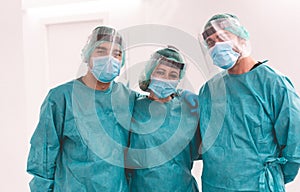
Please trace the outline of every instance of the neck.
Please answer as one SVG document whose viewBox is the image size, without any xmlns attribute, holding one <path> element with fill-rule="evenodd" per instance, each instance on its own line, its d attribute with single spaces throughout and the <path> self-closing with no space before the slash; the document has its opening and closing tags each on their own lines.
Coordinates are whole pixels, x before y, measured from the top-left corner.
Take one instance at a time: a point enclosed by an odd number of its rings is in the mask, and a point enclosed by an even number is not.
<svg viewBox="0 0 300 192">
<path fill-rule="evenodd" d="M 256 63 L 256 62 L 252 57 L 248 56 L 249 57 L 245 57 L 238 59 L 237 63 L 233 66 L 235 67 L 230 68 L 228 71 L 229 74 L 243 74 L 249 72 Z"/>
<path fill-rule="evenodd" d="M 83 76 L 82 80 L 85 84 L 87 86 L 90 88 L 97 90 L 99 90 L 104 91 L 108 89 L 111 83 L 112 82 L 105 83 L 98 81 L 89 70 L 85 76 Z"/>
<path fill-rule="evenodd" d="M 150 89 L 150 93 L 148 97 L 148 98 L 154 101 L 160 102 L 163 103 L 167 102 L 173 99 L 171 98 L 173 97 L 169 96 L 165 98 L 158 98 Z"/>
</svg>

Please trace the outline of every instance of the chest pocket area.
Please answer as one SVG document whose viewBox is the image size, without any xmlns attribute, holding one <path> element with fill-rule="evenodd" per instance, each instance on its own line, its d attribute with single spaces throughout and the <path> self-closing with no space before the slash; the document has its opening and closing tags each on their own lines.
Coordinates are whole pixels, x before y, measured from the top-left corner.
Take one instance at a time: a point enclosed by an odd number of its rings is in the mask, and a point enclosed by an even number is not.
<svg viewBox="0 0 300 192">
<path fill-rule="evenodd" d="M 257 117 L 258 121 L 253 121 L 253 123 L 251 127 L 250 128 L 252 138 L 255 145 L 259 153 L 265 154 L 269 154 L 271 152 L 276 149 L 276 141 L 273 129 L 273 124 L 266 114 L 262 112 L 262 113 L 257 114 Z"/>
<path fill-rule="evenodd" d="M 234 133 L 233 137 L 236 147 L 241 148 L 251 148 L 253 147 L 260 151 L 260 150 L 265 151 L 266 146 L 271 145 L 274 139 L 272 130 L 273 128 L 271 121 L 268 116 L 264 108 L 260 102 L 251 95 L 244 95 L 242 101 L 241 99 L 237 99 L 234 106 L 231 110 L 232 115 L 231 120 L 236 125 L 236 129 L 230 130 Z M 235 116 L 234 114 L 238 114 Z"/>
</svg>

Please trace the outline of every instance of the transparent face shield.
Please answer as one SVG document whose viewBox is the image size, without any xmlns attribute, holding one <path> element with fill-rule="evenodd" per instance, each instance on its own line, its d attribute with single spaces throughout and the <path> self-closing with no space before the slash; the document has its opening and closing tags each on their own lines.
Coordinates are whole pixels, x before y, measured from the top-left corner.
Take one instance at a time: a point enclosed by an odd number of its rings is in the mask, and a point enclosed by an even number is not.
<svg viewBox="0 0 300 192">
<path fill-rule="evenodd" d="M 86 45 L 82 51 L 82 57 L 83 61 L 87 66 L 88 70 L 90 70 L 96 78 L 102 82 L 109 82 L 113 80 L 118 80 L 119 76 L 122 71 L 122 67 L 125 62 L 124 43 L 121 37 L 115 30 L 109 28 L 101 27 L 94 30 L 92 34 L 89 37 Z"/>
<path fill-rule="evenodd" d="M 164 57 L 162 57 L 158 62 L 158 64 L 153 71 L 150 79 L 155 78 L 163 80 L 179 80 L 181 75 L 181 73 L 184 68 L 184 63 L 175 62 L 175 61 L 168 60 Z"/>
<path fill-rule="evenodd" d="M 120 45 L 112 43 L 113 42 L 104 42 L 106 41 L 99 43 L 99 45 L 95 47 L 95 48 L 91 55 L 88 66 L 90 71 L 95 77 L 97 80 L 106 83 L 113 81 L 115 78 L 119 76 L 122 64 L 122 52 L 120 46 Z"/>
<path fill-rule="evenodd" d="M 152 78 L 167 82 L 173 82 L 178 81 L 177 85 L 179 84 L 184 76 L 185 71 L 186 69 L 186 65 L 182 62 L 177 62 L 173 60 L 167 58 L 162 55 L 155 53 L 151 58 L 146 64 L 144 69 L 141 73 L 139 77 L 139 86 L 142 91 L 149 91 L 148 87 L 150 83 Z"/>
<path fill-rule="evenodd" d="M 221 18 L 211 21 L 210 22 L 210 26 L 206 28 L 206 30 L 200 35 L 202 36 L 198 38 L 200 39 L 204 39 L 200 41 L 202 45 L 206 48 L 206 50 L 210 51 L 214 48 L 217 43 L 227 43 L 231 46 L 234 51 L 240 54 L 240 58 L 249 56 L 251 52 L 251 47 L 250 45 L 248 32 L 246 30 L 243 26 L 241 26 L 238 20 L 234 18 Z"/>
</svg>

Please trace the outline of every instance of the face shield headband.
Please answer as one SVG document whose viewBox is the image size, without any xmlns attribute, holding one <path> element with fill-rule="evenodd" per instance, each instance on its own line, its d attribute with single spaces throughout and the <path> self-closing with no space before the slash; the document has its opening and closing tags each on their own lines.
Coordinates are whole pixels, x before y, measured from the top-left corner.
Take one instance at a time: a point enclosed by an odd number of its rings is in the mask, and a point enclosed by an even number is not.
<svg viewBox="0 0 300 192">
<path fill-rule="evenodd" d="M 234 29 L 241 28 L 241 27 L 238 21 L 234 19 L 230 19 L 230 22 L 228 18 L 222 18 L 224 19 L 219 19 L 215 20 L 210 23 L 212 26 L 208 27 L 202 34 L 203 39 L 206 40 L 207 38 L 208 37 L 213 34 L 220 30 L 225 30 L 231 32 L 235 34 L 233 30 L 229 30 L 232 29 Z"/>
<path fill-rule="evenodd" d="M 118 44 L 122 46 L 123 42 L 121 37 L 119 36 L 112 35 L 102 34 L 98 34 L 97 37 L 97 41 L 101 41 L 114 42 L 116 44 Z"/>
<path fill-rule="evenodd" d="M 159 62 L 159 64 L 165 65 L 170 67 L 177 68 L 181 70 L 183 70 L 184 66 L 184 63 L 177 62 L 172 60 L 170 60 L 167 58 L 163 56 L 161 56 Z"/>
</svg>

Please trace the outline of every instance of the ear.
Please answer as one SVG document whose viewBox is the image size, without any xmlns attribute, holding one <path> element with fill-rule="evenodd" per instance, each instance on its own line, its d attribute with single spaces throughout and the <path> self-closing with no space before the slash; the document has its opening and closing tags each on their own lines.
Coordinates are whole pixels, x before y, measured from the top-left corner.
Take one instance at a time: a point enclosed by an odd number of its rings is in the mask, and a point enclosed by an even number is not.
<svg viewBox="0 0 300 192">
<path fill-rule="evenodd" d="M 93 62 L 92 57 L 88 57 L 90 58 L 86 61 L 84 62 L 86 62 L 88 67 L 91 68 L 93 67 L 93 63 L 92 60 Z"/>
<path fill-rule="evenodd" d="M 243 46 L 244 48 L 246 44 L 246 40 L 237 36 L 236 35 L 236 39 L 231 41 L 233 42 L 233 50 L 238 53 L 241 53 L 243 50 Z"/>
</svg>

